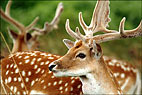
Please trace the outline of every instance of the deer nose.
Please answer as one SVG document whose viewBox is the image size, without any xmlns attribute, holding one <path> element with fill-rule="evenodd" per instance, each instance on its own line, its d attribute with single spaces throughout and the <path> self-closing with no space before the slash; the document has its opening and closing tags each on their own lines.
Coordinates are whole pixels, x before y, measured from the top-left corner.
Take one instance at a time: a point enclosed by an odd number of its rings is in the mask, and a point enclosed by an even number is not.
<svg viewBox="0 0 142 95">
<path fill-rule="evenodd" d="M 51 72 L 53 69 L 56 65 L 54 64 L 50 64 L 52 65 L 48 65 L 50 66 L 48 67 Z"/>
</svg>

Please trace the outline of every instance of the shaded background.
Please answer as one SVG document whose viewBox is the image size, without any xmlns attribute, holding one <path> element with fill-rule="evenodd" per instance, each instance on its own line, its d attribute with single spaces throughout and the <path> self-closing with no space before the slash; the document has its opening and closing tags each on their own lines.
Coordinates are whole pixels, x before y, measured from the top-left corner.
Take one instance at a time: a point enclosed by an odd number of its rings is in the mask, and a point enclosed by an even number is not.
<svg viewBox="0 0 142 95">
<path fill-rule="evenodd" d="M 80 30 L 82 31 L 81 27 L 80 27 L 78 17 L 78 13 L 81 11 L 83 14 L 84 19 L 87 25 L 89 25 L 91 20 L 92 15 L 96 2 L 97 1 L 62 1 L 64 6 L 64 10 L 60 18 L 59 26 L 59 30 L 55 30 L 50 33 L 46 35 L 40 36 L 39 40 L 40 44 L 40 46 L 38 50 L 43 51 L 49 52 L 53 54 L 64 55 L 67 51 L 68 50 L 62 41 L 65 37 L 71 40 L 75 40 L 74 39 L 70 37 L 67 33 L 65 29 L 65 23 L 67 18 L 70 19 L 70 26 L 74 31 L 76 26 L 79 26 Z M 42 28 L 45 21 L 46 21 L 50 22 L 53 18 L 55 13 L 56 8 L 59 2 L 57 1 L 31 1 L 24 0 L 20 1 L 13 1 L 11 9 L 11 16 L 17 20 L 25 25 L 26 25 L 30 24 L 33 19 L 38 15 L 40 19 L 36 25 L 36 27 Z M 142 37 L 137 37 L 139 38 L 126 39 L 118 40 L 102 43 L 101 45 L 104 52 L 104 55 L 110 56 L 115 58 L 123 60 L 128 61 L 132 63 L 140 68 L 141 67 L 142 51 Z M 111 22 L 108 24 L 110 25 L 109 29 L 113 29 L 118 30 L 119 24 L 122 18 L 126 17 L 125 29 L 132 29 L 136 28 L 139 24 L 142 16 L 141 14 L 142 8 L 142 1 L 110 1 L 110 14 Z M 11 50 L 12 48 L 12 43 L 13 43 L 8 33 L 7 28 L 8 27 L 9 27 L 17 32 L 18 32 L 16 28 L 11 25 L 0 18 L 0 32 L 2 32 Z M 5 44 L 1 38 L 1 55 L 6 56 L 9 54 L 8 50 Z M 7 3 L 7 0 L 2 0 L 0 4 L 0 6 L 4 9 Z"/>
</svg>

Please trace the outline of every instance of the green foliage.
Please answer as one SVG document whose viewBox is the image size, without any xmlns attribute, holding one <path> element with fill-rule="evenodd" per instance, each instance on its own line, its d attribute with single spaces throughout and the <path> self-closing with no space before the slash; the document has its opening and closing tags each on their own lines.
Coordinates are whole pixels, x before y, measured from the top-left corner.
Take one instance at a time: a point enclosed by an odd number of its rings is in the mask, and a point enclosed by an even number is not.
<svg viewBox="0 0 142 95">
<path fill-rule="evenodd" d="M 96 2 L 97 1 L 63 1 L 64 9 L 63 14 L 62 12 L 61 18 L 59 24 L 59 29 L 53 31 L 47 35 L 44 35 L 39 38 L 40 43 L 40 47 L 39 50 L 44 51 L 50 52 L 56 54 L 63 55 L 67 52 L 67 48 L 65 46 L 62 42 L 62 39 L 67 38 L 73 40 L 67 33 L 65 29 L 65 23 L 67 18 L 68 20 L 69 18 L 71 27 L 74 31 L 76 26 L 79 26 L 80 30 L 82 31 L 81 27 L 80 27 L 78 17 L 78 13 L 81 11 L 83 14 L 84 19 L 87 25 L 89 25 Z M 21 0 L 23 1 L 14 1 L 12 5 L 11 12 L 11 16 L 17 20 L 25 25 L 28 25 L 37 15 L 40 18 L 36 26 L 42 28 L 45 21 L 46 21 L 50 22 L 53 18 L 54 17 L 56 8 L 59 2 L 60 1 L 33 1 L 25 1 Z M 110 11 L 111 11 L 110 15 L 111 21 L 109 24 L 110 25 L 109 29 L 113 29 L 118 30 L 119 24 L 122 18 L 126 17 L 125 29 L 132 29 L 138 26 L 139 23 L 141 19 L 141 1 L 111 1 L 110 4 Z M 142 56 L 141 53 L 142 48 L 141 43 L 141 39 L 139 36 L 139 38 L 120 40 L 108 42 L 101 44 L 105 55 L 115 56 L 119 58 L 124 59 L 129 61 L 130 60 L 134 61 L 135 60 L 140 60 Z M 12 41 L 7 32 L 7 27 L 9 27 L 13 29 L 18 32 L 16 28 L 4 21 L 4 20 L 0 19 L 1 21 L 1 26 L 0 30 L 3 34 L 10 47 L 12 47 Z M 1 1 L 1 5 L 4 10 L 6 3 L 6 1 Z M 5 47 L 6 49 L 5 43 L 1 40 L 2 51 Z"/>
</svg>

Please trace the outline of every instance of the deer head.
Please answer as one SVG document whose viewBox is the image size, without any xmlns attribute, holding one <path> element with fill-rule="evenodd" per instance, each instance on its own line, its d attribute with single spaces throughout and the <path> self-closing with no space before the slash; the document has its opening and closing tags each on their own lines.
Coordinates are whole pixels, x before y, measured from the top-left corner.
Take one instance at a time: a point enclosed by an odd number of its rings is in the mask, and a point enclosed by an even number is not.
<svg viewBox="0 0 142 95">
<path fill-rule="evenodd" d="M 65 44 L 69 49 L 69 50 L 66 55 L 54 62 L 49 67 L 50 70 L 54 72 L 55 76 L 79 76 L 83 74 L 85 74 L 85 72 L 89 72 L 90 68 L 88 70 L 88 64 L 90 67 L 94 67 L 90 65 L 93 64 L 95 65 L 97 69 L 97 65 L 94 64 L 96 64 L 100 65 L 100 61 L 102 61 L 102 52 L 101 48 L 99 44 L 100 43 L 107 41 L 123 38 L 135 37 L 142 36 L 142 30 L 141 26 L 142 20 L 139 25 L 136 29 L 130 30 L 124 30 L 124 28 L 125 16 L 120 23 L 119 27 L 119 31 L 113 30 L 109 30 L 105 27 L 107 27 L 109 22 L 110 22 L 109 13 L 110 13 L 109 6 L 109 2 L 108 0 L 104 1 L 101 1 L 99 0 L 97 3 L 92 16 L 91 24 L 88 27 L 84 22 L 84 21 L 82 17 L 82 13 L 80 11 L 79 16 L 79 22 L 83 29 L 85 33 L 85 36 L 81 34 L 78 27 L 77 26 L 75 32 L 72 30 L 71 29 L 69 25 L 69 21 L 67 18 L 66 25 L 66 30 L 69 35 L 70 35 L 77 40 L 76 41 L 75 43 L 69 40 L 65 39 L 63 41 Z M 98 35 L 93 36 L 94 32 L 95 33 L 100 31 L 105 33 L 104 34 Z"/>
<path fill-rule="evenodd" d="M 57 29 L 59 20 L 59 18 L 63 10 L 63 6 L 60 2 L 57 8 L 55 16 L 51 22 L 52 23 L 45 22 L 45 26 L 44 29 L 34 28 L 36 27 L 34 27 L 37 22 L 39 18 L 40 17 L 36 17 L 28 26 L 25 26 L 21 23 L 20 23 L 16 20 L 10 16 L 10 9 L 12 1 L 10 1 L 12 0 L 8 1 L 8 3 L 6 7 L 5 12 L 1 9 L 0 10 L 0 14 L 2 18 L 8 22 L 13 25 L 18 29 L 19 33 L 17 33 L 12 30 L 8 28 L 9 33 L 11 37 L 13 40 L 14 45 L 13 46 L 12 53 L 20 51 L 34 50 L 38 45 L 38 41 L 37 40 L 39 36 L 44 34 L 48 33 L 54 29 Z M 29 32 L 30 30 L 35 31 L 30 34 Z"/>
</svg>

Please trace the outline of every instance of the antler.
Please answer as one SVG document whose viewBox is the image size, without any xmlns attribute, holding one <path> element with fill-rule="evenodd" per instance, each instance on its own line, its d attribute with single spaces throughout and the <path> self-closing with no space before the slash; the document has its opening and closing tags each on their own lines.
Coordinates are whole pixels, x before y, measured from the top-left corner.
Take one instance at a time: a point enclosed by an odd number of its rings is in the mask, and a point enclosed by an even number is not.
<svg viewBox="0 0 142 95">
<path fill-rule="evenodd" d="M 125 19 L 124 17 L 120 23 L 119 32 L 115 30 L 109 30 L 105 27 L 108 27 L 108 23 L 112 20 L 109 17 L 110 10 L 109 7 L 109 2 L 108 0 L 104 1 L 98 0 L 95 8 L 93 14 L 91 22 L 92 23 L 88 26 L 86 25 L 83 19 L 81 11 L 79 14 L 79 20 L 80 24 L 83 29 L 85 33 L 85 36 L 84 36 L 78 31 L 76 31 L 76 33 L 71 30 L 69 24 L 69 20 L 66 21 L 66 30 L 68 33 L 70 35 L 77 40 L 82 40 L 82 38 L 85 42 L 85 39 L 95 39 L 97 43 L 105 42 L 106 41 L 113 40 L 121 38 L 135 37 L 142 36 L 141 22 L 137 28 L 132 30 L 124 30 L 124 25 Z M 100 31 L 106 33 L 106 34 L 99 35 L 93 36 L 94 32 L 95 33 Z"/>
<path fill-rule="evenodd" d="M 0 12 L 0 14 L 3 19 L 5 19 L 5 20 L 13 25 L 22 32 L 25 32 L 31 30 L 31 28 L 35 25 L 39 18 L 37 16 L 36 18 L 30 25 L 26 27 L 22 24 L 20 23 L 10 16 L 10 10 L 12 1 L 10 0 L 9 0 L 6 7 L 5 12 L 4 12 L 1 7 Z"/>
<path fill-rule="evenodd" d="M 39 35 L 48 33 L 54 29 L 57 29 L 58 27 L 58 23 L 60 18 L 59 18 L 63 10 L 63 4 L 61 3 L 59 3 L 57 8 L 56 11 L 55 15 L 52 21 L 50 22 L 52 23 L 45 22 L 44 27 L 43 29 L 35 28 L 31 29 L 38 32 L 40 33 L 33 33 Z"/>
<path fill-rule="evenodd" d="M 140 23 L 137 28 L 136 28 L 132 30 L 124 30 L 125 17 L 121 20 L 119 28 L 119 32 L 115 33 L 110 33 L 99 35 L 94 36 L 94 38 L 93 38 L 97 43 L 101 43 L 104 42 L 118 39 L 123 38 L 132 38 L 140 36 L 142 36 L 142 20 Z"/>
</svg>

